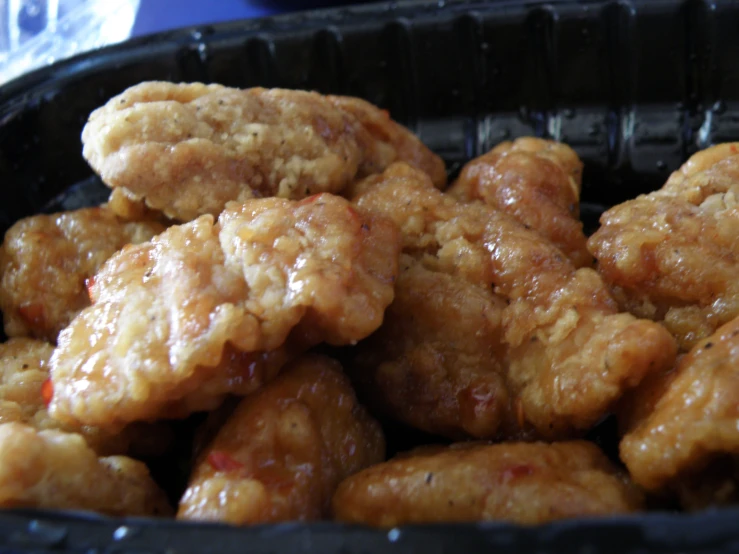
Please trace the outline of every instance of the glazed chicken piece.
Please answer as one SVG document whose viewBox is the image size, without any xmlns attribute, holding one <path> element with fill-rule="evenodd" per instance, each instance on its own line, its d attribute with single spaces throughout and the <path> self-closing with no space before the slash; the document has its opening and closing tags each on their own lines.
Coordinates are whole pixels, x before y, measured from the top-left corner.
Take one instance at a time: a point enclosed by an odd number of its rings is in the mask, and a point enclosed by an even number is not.
<svg viewBox="0 0 739 554">
<path fill-rule="evenodd" d="M 739 318 L 736 318 L 699 343 L 681 359 L 674 370 L 648 379 L 630 397 L 620 411 L 621 423 L 626 433 L 620 445 L 621 455 L 635 482 L 651 492 L 676 494 L 685 508 L 696 509 L 710 505 L 736 503 L 739 499 L 739 348 Z"/>
<path fill-rule="evenodd" d="M 416 428 L 456 439 L 471 437 L 519 436 L 522 432 L 513 405 L 514 398 L 506 379 L 506 348 L 503 341 L 502 317 L 506 302 L 490 288 L 474 284 L 446 273 L 430 270 L 411 256 L 403 255 L 393 303 L 388 307 L 382 327 L 359 345 L 350 368 L 358 389 L 373 409 L 387 416 L 399 418 Z"/>
<path fill-rule="evenodd" d="M 0 256 L 0 307 L 3 311 L 6 336 L 29 336 L 55 342 L 58 334 L 84 308 L 90 305 L 86 284 L 108 258 L 126 245 L 147 241 L 165 229 L 160 224 L 149 221 L 124 221 L 104 206 L 48 215 L 38 215 L 20 220 L 7 231 Z"/>
<path fill-rule="evenodd" d="M 123 456 L 98 457 L 80 435 L 53 430 L 38 430 L 20 423 L 1 423 L 0 428 L 0 508 L 36 508 L 82 510 L 92 510 L 113 516 L 164 516 L 172 513 L 163 493 L 150 477 L 148 469 L 143 463 Z"/>
<path fill-rule="evenodd" d="M 622 308 L 638 316 L 661 322 L 677 339 L 682 350 L 687 351 L 722 325 L 739 315 L 739 174 L 739 157 L 736 144 L 726 144 L 698 153 L 673 174 L 662 189 L 616 206 L 603 214 L 600 229 L 589 239 L 588 246 L 598 262 L 598 270 L 609 285 Z"/>
<path fill-rule="evenodd" d="M 149 242 L 124 249 L 105 264 L 89 288 L 94 305 L 84 310 L 61 335 L 50 363 L 54 393 L 50 408 L 51 416 L 67 424 L 117 427 L 132 421 L 182 417 L 192 412 L 215 409 L 227 394 L 246 395 L 274 377 L 280 367 L 292 357 L 323 341 L 336 345 L 355 343 L 377 329 L 393 296 L 393 284 L 397 276 L 400 239 L 397 229 L 390 220 L 353 207 L 343 198 L 322 194 L 298 202 L 274 197 L 230 204 L 216 222 L 209 214 L 182 226 L 173 226 Z"/>
<path fill-rule="evenodd" d="M 451 297 L 441 300 L 426 298 L 401 278 L 398 297 L 390 309 L 378 339 L 360 345 L 350 369 L 359 384 L 371 382 L 370 396 L 382 395 L 383 407 L 395 417 L 428 431 L 454 437 L 462 434 L 482 438 L 516 435 L 520 430 L 548 438 L 567 437 L 590 428 L 607 413 L 625 390 L 635 387 L 646 375 L 671 367 L 677 350 L 673 339 L 660 325 L 620 313 L 597 273 L 585 268 L 577 270 L 560 250 L 507 215 L 481 203 L 462 204 L 434 189 L 426 175 L 404 164 L 394 164 L 381 176 L 370 177 L 358 190 L 363 191 L 357 201 L 359 208 L 391 217 L 403 232 L 403 251 L 428 271 L 451 275 L 456 282 L 470 282 L 474 287 L 443 285 Z M 463 314 L 476 304 L 484 322 L 476 334 L 467 329 Z M 424 305 L 422 318 L 413 318 L 420 304 Z M 397 391 L 401 387 L 411 395 L 402 399 Z M 419 271 L 408 274 L 408 279 L 418 279 Z M 508 429 L 508 422 L 516 422 L 518 430 Z M 443 335 L 454 327 L 447 341 Z M 479 376 L 497 372 L 484 380 Z"/>
<path fill-rule="evenodd" d="M 190 221 L 203 214 L 219 215 L 228 201 L 242 201 L 255 197 L 276 196 L 298 200 L 322 192 L 338 193 L 357 178 L 383 169 L 395 160 L 405 160 L 430 173 L 439 187 L 447 182 L 443 162 L 407 130 L 390 120 L 386 112 L 358 99 L 323 96 L 312 92 L 258 88 L 240 90 L 216 85 L 145 82 L 128 89 L 92 113 L 82 135 L 85 158 L 109 187 L 126 189 L 130 200 L 144 199 L 148 206 L 180 221 Z"/>
<path fill-rule="evenodd" d="M 333 509 L 336 519 L 346 522 L 388 527 L 411 524 L 504 520 L 520 524 L 533 525 L 568 518 L 628 513 L 643 509 L 643 497 L 623 472 L 617 469 L 594 444 L 582 441 L 549 444 L 541 443 L 507 443 L 494 445 L 470 443 L 455 444 L 450 447 L 424 447 L 362 471 L 342 482 L 333 499 Z"/>
<path fill-rule="evenodd" d="M 155 456 L 163 454 L 172 443 L 172 431 L 163 423 L 133 424 L 116 433 L 109 433 L 97 427 L 87 426 L 77 429 L 66 426 L 49 416 L 47 406 L 51 399 L 53 391 L 49 376 L 49 361 L 54 349 L 53 345 L 42 341 L 26 338 L 13 338 L 0 345 L 0 424 L 12 422 L 24 423 L 40 431 L 50 429 L 78 432 L 98 455 L 129 454 L 139 456 Z"/>
<path fill-rule="evenodd" d="M 331 498 L 340 481 L 366 467 L 384 460 L 384 440 L 380 427 L 357 402 L 353 391 L 339 364 L 331 359 L 315 355 L 303 357 L 289 364 L 276 380 L 243 400 L 201 455 L 179 507 L 178 519 L 218 521 L 240 525 L 299 520 L 319 520 L 329 516 Z"/>
<path fill-rule="evenodd" d="M 582 163 L 576 153 L 567 145 L 548 140 L 525 137 L 512 142 L 503 142 L 486 154 L 471 161 L 464 167 L 459 177 L 450 190 L 450 194 L 465 202 L 478 199 L 508 214 L 526 226 L 537 231 L 565 253 L 576 267 L 592 266 L 593 260 L 586 247 L 586 239 L 579 216 L 579 202 L 581 189 Z"/>
</svg>

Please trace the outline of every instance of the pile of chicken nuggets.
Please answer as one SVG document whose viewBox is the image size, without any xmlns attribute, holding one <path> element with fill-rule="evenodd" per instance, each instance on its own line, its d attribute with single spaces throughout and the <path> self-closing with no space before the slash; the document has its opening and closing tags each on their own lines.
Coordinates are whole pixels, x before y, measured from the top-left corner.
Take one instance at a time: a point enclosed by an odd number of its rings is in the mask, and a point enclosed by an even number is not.
<svg viewBox="0 0 739 554">
<path fill-rule="evenodd" d="M 329 519 L 385 527 L 415 523 L 501 520 L 533 525 L 559 519 L 637 512 L 656 502 L 692 510 L 739 501 L 739 147 L 724 143 L 694 155 L 661 189 L 609 209 L 589 239 L 578 216 L 583 162 L 564 144 L 532 137 L 506 142 L 467 164 L 450 184 L 443 161 L 387 113 L 360 99 L 289 90 L 146 82 L 128 89 L 92 113 L 82 135 L 84 157 L 112 192 L 105 205 L 21 220 L 6 232 L 0 260 L 0 299 L 7 341 L 0 346 L 0 506 L 92 510 L 111 515 L 157 516 L 245 525 L 270 522 Z M 195 430 L 187 488 L 165 494 L 142 461 L 169 455 L 173 441 L 172 422 L 207 414 Z M 384 432 L 377 419 L 418 429 L 441 440 L 387 459 Z M 610 415 L 619 421 L 619 459 L 610 458 L 585 435 Z"/>
</svg>

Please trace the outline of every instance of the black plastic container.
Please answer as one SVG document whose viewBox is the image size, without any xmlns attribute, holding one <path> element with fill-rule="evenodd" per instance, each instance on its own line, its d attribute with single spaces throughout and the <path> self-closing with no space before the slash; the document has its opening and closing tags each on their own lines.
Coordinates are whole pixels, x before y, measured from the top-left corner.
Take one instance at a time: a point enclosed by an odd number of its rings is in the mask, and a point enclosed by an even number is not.
<svg viewBox="0 0 739 554">
<path fill-rule="evenodd" d="M 488 2 L 470 1 L 390 3 L 301 14 L 188 29 L 148 37 L 72 59 L 38 71 L 0 88 L 0 231 L 27 214 L 85 203 L 96 190 L 91 171 L 81 156 L 80 133 L 90 111 L 132 84 L 151 79 L 216 82 L 231 86 L 281 86 L 360 96 L 386 108 L 446 159 L 452 174 L 463 162 L 506 139 L 530 133 L 562 140 L 572 145 L 586 162 L 583 196 L 584 215 L 592 225 L 603 207 L 656 188 L 690 154 L 715 142 L 739 139 L 739 2 L 727 0 L 679 1 L 621 1 Z M 420 526 L 386 532 L 334 524 L 282 525 L 242 529 L 151 520 L 115 520 L 87 515 L 25 511 L 0 513 L 0 552 L 136 553 L 253 552 L 355 553 L 512 551 L 519 552 L 739 552 L 739 509 L 727 509 L 691 515 L 659 513 L 595 520 L 568 521 L 532 529 L 500 524 Z"/>
</svg>

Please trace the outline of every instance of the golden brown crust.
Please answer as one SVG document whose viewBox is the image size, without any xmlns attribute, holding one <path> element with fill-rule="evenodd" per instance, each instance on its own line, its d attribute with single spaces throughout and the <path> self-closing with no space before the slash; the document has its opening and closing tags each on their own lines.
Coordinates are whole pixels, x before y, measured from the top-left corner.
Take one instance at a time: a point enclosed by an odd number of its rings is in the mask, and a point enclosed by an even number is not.
<svg viewBox="0 0 739 554">
<path fill-rule="evenodd" d="M 3 311 L 6 335 L 11 336 L 31 336 L 55 342 L 58 334 L 89 303 L 86 282 L 110 256 L 127 244 L 145 242 L 164 229 L 161 225 L 151 222 L 126 222 L 115 216 L 113 212 L 103 207 L 98 207 L 47 215 L 37 215 L 17 221 L 6 233 L 0 260 L 0 306 Z"/>
<path fill-rule="evenodd" d="M 447 175 L 443 160 L 428 149 L 418 138 L 392 119 L 386 110 L 382 110 L 370 103 L 358 98 L 342 96 L 328 96 L 327 98 L 333 105 L 354 116 L 367 131 L 372 140 L 363 145 L 364 154 L 358 177 L 363 177 L 381 172 L 393 162 L 402 161 L 426 173 L 437 188 L 444 188 L 447 182 Z"/>
<path fill-rule="evenodd" d="M 699 342 L 679 363 L 674 371 L 653 379 L 638 389 L 622 409 L 621 417 L 626 433 L 620 445 L 621 455 L 636 483 L 652 491 L 676 491 L 689 496 L 692 489 L 698 490 L 701 482 L 711 482 L 713 470 L 706 472 L 713 462 L 739 455 L 739 402 L 739 317 L 720 328 L 711 336 Z M 733 469 L 729 481 L 734 484 L 732 501 L 739 499 L 736 485 L 739 481 L 739 472 Z M 712 492 L 718 494 L 722 483 L 716 482 Z M 710 492 L 703 490 L 704 503 Z"/>
<path fill-rule="evenodd" d="M 24 423 L 38 430 L 53 429 L 63 431 L 75 431 L 81 434 L 90 447 L 100 455 L 129 454 L 147 456 L 162 454 L 171 445 L 171 431 L 164 423 L 138 424 L 129 425 L 119 432 L 110 433 L 93 426 L 84 426 L 77 428 L 65 425 L 49 416 L 47 405 L 53 394 L 53 388 L 49 378 L 49 360 L 54 349 L 52 345 L 38 340 L 26 338 L 13 338 L 0 345 L 0 424 L 12 422 Z"/>
<path fill-rule="evenodd" d="M 506 380 L 506 354 L 502 339 L 502 313 L 506 303 L 491 290 L 444 273 L 429 270 L 411 256 L 403 255 L 393 303 L 388 307 L 382 327 L 359 345 L 352 364 L 348 367 L 360 390 L 374 409 L 403 420 L 418 429 L 452 438 L 514 436 L 521 430 L 517 429 L 515 407 Z"/>
<path fill-rule="evenodd" d="M 299 199 L 323 192 L 337 193 L 367 171 L 381 170 L 390 162 L 404 158 L 437 171 L 441 161 L 405 129 L 391 122 L 375 125 L 381 110 L 350 99 L 328 98 L 312 92 L 258 88 L 242 90 L 215 85 L 145 82 L 130 88 L 91 114 L 83 133 L 84 156 L 109 187 L 124 187 L 133 199 L 144 199 L 149 207 L 181 221 L 190 221 L 203 214 L 219 215 L 228 201 L 243 201 L 253 197 L 276 196 Z M 355 112 L 367 117 L 363 122 L 356 118 Z"/>
<path fill-rule="evenodd" d="M 579 200 L 581 184 L 582 164 L 575 152 L 565 144 L 529 137 L 524 137 L 512 142 L 504 142 L 486 154 L 471 161 L 463 169 L 459 177 L 450 190 L 450 194 L 463 201 L 480 200 L 512 216 L 517 220 L 540 233 L 563 251 L 577 268 L 591 266 L 593 260 L 586 247 L 586 239 L 579 217 Z"/>
<path fill-rule="evenodd" d="M 362 471 L 341 483 L 333 499 L 334 515 L 341 521 L 384 527 L 422 523 L 502 520 L 531 525 L 567 518 L 627 513 L 643 508 L 643 500 L 637 489 L 607 459 L 594 444 L 583 442 L 566 442 L 551 444 L 536 443 L 480 444 L 457 444 L 449 448 L 423 449 Z"/>
<path fill-rule="evenodd" d="M 520 425 L 531 424 L 540 435 L 547 438 L 564 437 L 589 428 L 608 412 L 624 391 L 635 386 L 647 375 L 671 366 L 674 361 L 676 347 L 672 338 L 661 326 L 617 312 L 616 306 L 598 275 L 591 269 L 576 269 L 560 251 L 537 233 L 527 229 L 507 215 L 481 203 L 462 204 L 434 189 L 426 175 L 403 164 L 394 164 L 382 176 L 369 177 L 357 202 L 359 207 L 391 217 L 403 232 L 404 252 L 418 259 L 427 269 L 452 275 L 481 287 L 494 290 L 508 305 L 503 312 L 504 344 L 505 359 L 500 360 L 509 394 L 490 401 L 487 410 L 502 410 L 497 403 L 513 401 Z M 407 404 L 394 415 L 406 420 L 412 407 Z M 383 369 L 375 365 L 356 369 L 372 374 Z M 433 373 L 444 376 L 443 361 Z M 395 356 L 391 347 L 385 362 L 391 363 Z M 442 326 L 445 315 L 438 314 Z"/>
<path fill-rule="evenodd" d="M 51 430 L 40 431 L 19 423 L 0 423 L 0 506 L 7 508 L 30 507 L 64 509 L 92 510 L 115 516 L 162 516 L 172 513 L 164 495 L 151 478 L 144 463 L 120 456 L 98 458 L 80 435 Z"/>
<path fill-rule="evenodd" d="M 339 482 L 360 470 L 384 459 L 384 439 L 379 426 L 357 402 L 350 384 L 336 361 L 320 356 L 306 356 L 290 363 L 282 375 L 261 390 L 243 400 L 200 457 L 179 507 L 178 519 L 220 521 L 239 525 L 296 520 L 315 520 L 325 518 L 329 512 L 330 501 Z"/>
<path fill-rule="evenodd" d="M 289 358 L 320 342 L 348 344 L 366 337 L 380 325 L 385 307 L 392 301 L 400 241 L 396 227 L 387 219 L 354 209 L 346 200 L 330 195 L 320 195 L 298 202 L 270 197 L 228 206 L 215 225 L 211 215 L 169 229 L 149 242 L 122 250 L 102 267 L 90 289 L 94 304 L 82 312 L 62 334 L 51 361 L 54 396 L 50 409 L 53 416 L 67 423 L 109 426 L 161 417 L 181 417 L 193 411 L 215 409 L 226 394 L 247 394 L 271 379 Z"/>
<path fill-rule="evenodd" d="M 736 145 L 721 145 L 696 155 L 679 171 L 674 173 L 663 189 L 613 207 L 602 215 L 600 229 L 588 240 L 588 247 L 598 261 L 598 270 L 609 285 L 622 308 L 638 316 L 662 322 L 677 338 L 681 349 L 686 351 L 739 314 L 739 281 L 736 277 L 739 252 L 739 155 L 735 155 Z"/>
</svg>

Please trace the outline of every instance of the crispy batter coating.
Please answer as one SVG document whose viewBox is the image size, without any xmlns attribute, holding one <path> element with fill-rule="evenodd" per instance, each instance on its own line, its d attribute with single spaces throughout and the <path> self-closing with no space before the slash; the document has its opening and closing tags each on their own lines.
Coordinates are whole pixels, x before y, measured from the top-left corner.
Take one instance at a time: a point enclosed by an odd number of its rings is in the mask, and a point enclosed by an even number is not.
<svg viewBox="0 0 739 554">
<path fill-rule="evenodd" d="M 137 244 L 148 240 L 163 230 L 161 225 L 151 222 L 124 222 L 106 208 L 98 207 L 47 215 L 38 215 L 20 220 L 7 231 L 0 256 L 0 307 L 3 311 L 5 331 L 8 336 L 31 336 L 55 342 L 58 334 L 89 303 L 86 282 L 110 256 L 127 244 Z"/>
<path fill-rule="evenodd" d="M 671 366 L 675 357 L 675 341 L 660 325 L 617 312 L 616 305 L 596 272 L 586 268 L 576 270 L 563 253 L 536 232 L 527 229 L 507 215 L 481 203 L 462 204 L 434 189 L 426 175 L 403 164 L 394 164 L 381 176 L 370 177 L 357 203 L 359 207 L 391 217 L 403 231 L 404 252 L 420 260 L 427 269 L 451 275 L 496 292 L 508 306 L 503 311 L 505 358 L 500 360 L 509 394 L 485 399 L 483 408 L 479 398 L 453 400 L 466 412 L 477 410 L 506 411 L 499 403 L 513 402 L 519 423 L 525 428 L 530 424 L 543 438 L 563 437 L 590 427 L 605 415 L 626 389 L 636 386 L 645 376 Z M 372 380 L 388 379 L 387 372 L 398 372 L 393 381 L 406 382 L 416 371 L 398 353 L 409 351 L 403 341 L 424 339 L 388 336 L 388 341 L 402 344 L 385 346 L 383 355 L 371 356 L 372 364 L 356 366 L 356 373 Z M 438 364 L 436 370 L 423 372 L 444 377 L 439 383 L 426 383 L 442 397 L 449 382 L 443 359 L 426 361 Z M 418 425 L 408 414 L 416 408 L 409 402 L 396 408 L 395 416 Z M 446 313 L 437 313 L 439 327 L 451 324 Z M 473 336 L 462 351 L 478 349 Z M 430 323 L 429 341 L 440 338 Z M 491 364 L 476 371 L 490 371 Z M 457 390 L 457 384 L 446 390 Z"/>
<path fill-rule="evenodd" d="M 109 433 L 96 427 L 86 426 L 76 429 L 66 426 L 49 416 L 47 405 L 53 393 L 49 375 L 49 360 L 54 349 L 51 344 L 38 340 L 26 338 L 12 338 L 5 343 L 0 344 L 0 423 L 17 422 L 29 425 L 39 430 L 53 429 L 79 432 L 91 448 L 100 455 L 129 454 L 144 456 L 159 455 L 166 451 L 172 440 L 170 429 L 164 423 L 136 424 L 128 426 L 118 433 Z"/>
<path fill-rule="evenodd" d="M 378 331 L 360 344 L 354 360 L 352 372 L 358 387 L 373 408 L 391 416 L 395 415 L 417 428 L 433 433 L 454 438 L 477 437 L 514 436 L 521 431 L 517 427 L 513 401 L 506 380 L 506 350 L 502 338 L 502 321 L 505 302 L 488 287 L 477 285 L 448 274 L 429 270 L 411 256 L 403 255 L 393 303 L 387 310 L 384 323 Z"/>
<path fill-rule="evenodd" d="M 462 443 L 450 447 L 422 448 L 360 472 L 341 483 L 333 499 L 332 507 L 336 518 L 342 521 L 386 527 L 408 524 L 446 522 L 467 522 L 485 520 L 505 520 L 521 524 L 539 524 L 566 518 L 615 514 L 637 511 L 643 507 L 643 499 L 638 491 L 619 470 L 615 468 L 594 444 L 582 441 L 549 444 L 539 443 L 476 444 Z"/>
<path fill-rule="evenodd" d="M 739 425 L 739 318 L 736 318 L 699 343 L 681 359 L 674 371 L 650 379 L 631 396 L 627 405 L 622 408 L 621 422 L 626 431 L 620 446 L 621 455 L 636 483 L 649 490 L 677 492 L 689 507 L 739 500 Z"/>
<path fill-rule="evenodd" d="M 380 427 L 357 402 L 350 384 L 336 361 L 320 356 L 305 356 L 291 363 L 275 381 L 242 401 L 201 456 L 179 507 L 178 519 L 221 521 L 239 525 L 296 520 L 317 520 L 328 517 L 332 495 L 340 481 L 362 469 L 384 460 L 384 440 Z"/>
<path fill-rule="evenodd" d="M 353 99 L 329 98 L 312 92 L 257 88 L 242 90 L 215 85 L 145 82 L 130 88 L 92 113 L 82 135 L 85 158 L 109 187 L 124 187 L 133 199 L 144 199 L 149 207 L 162 211 L 170 218 L 188 222 L 203 214 L 219 215 L 228 201 L 241 201 L 254 197 L 275 196 L 298 199 L 322 192 L 338 192 L 367 171 L 379 171 L 395 160 L 404 159 L 432 172 L 440 184 L 444 184 L 443 163 L 407 130 L 392 122 L 377 108 Z"/>
<path fill-rule="evenodd" d="M 603 214 L 600 229 L 588 240 L 588 247 L 598 261 L 598 270 L 611 288 L 621 307 L 636 315 L 662 322 L 677 338 L 682 350 L 687 351 L 700 340 L 712 334 L 718 327 L 739 315 L 739 214 L 739 155 L 735 155 L 736 145 L 719 146 L 696 155 L 674 174 L 662 189 L 616 206 Z"/>
<path fill-rule="evenodd" d="M 322 194 L 297 202 L 278 198 L 254 199 L 243 204 L 231 203 L 216 223 L 209 214 L 182 226 L 174 226 L 147 243 L 126 248 L 106 263 L 90 288 L 93 305 L 82 312 L 62 334 L 51 361 L 54 395 L 50 409 L 52 416 L 67 423 L 108 426 L 160 417 L 181 417 L 193 411 L 215 409 L 226 394 L 248 394 L 273 377 L 290 357 L 322 341 L 337 345 L 352 343 L 366 337 L 381 325 L 384 310 L 392 300 L 400 247 L 399 233 L 390 220 L 355 209 L 343 198 Z"/>
<path fill-rule="evenodd" d="M 0 427 L 0 506 L 5 508 L 36 507 L 40 508 L 92 510 L 115 516 L 157 516 L 172 513 L 164 495 L 151 478 L 145 464 L 129 458 L 120 456 L 98 458 L 80 435 L 52 430 L 39 431 L 29 426 L 18 423 L 2 423 Z"/>
<path fill-rule="evenodd" d="M 337 96 L 327 96 L 328 100 L 341 110 L 354 116 L 368 133 L 372 140 L 362 145 L 364 153 L 358 177 L 380 173 L 392 163 L 396 161 L 402 161 L 426 173 L 437 188 L 444 188 L 447 183 L 447 175 L 443 160 L 432 152 L 413 134 L 393 120 L 388 112 L 380 109 L 366 101 L 355 97 Z"/>
<path fill-rule="evenodd" d="M 459 177 L 450 190 L 450 194 L 463 201 L 478 199 L 510 215 L 527 226 L 539 232 L 563 251 L 577 267 L 591 266 L 593 261 L 586 247 L 586 239 L 579 216 L 579 203 L 583 165 L 576 153 L 568 146 L 557 142 L 530 137 L 524 137 L 512 142 L 503 142 L 486 154 L 471 161 L 464 167 Z"/>
</svg>

